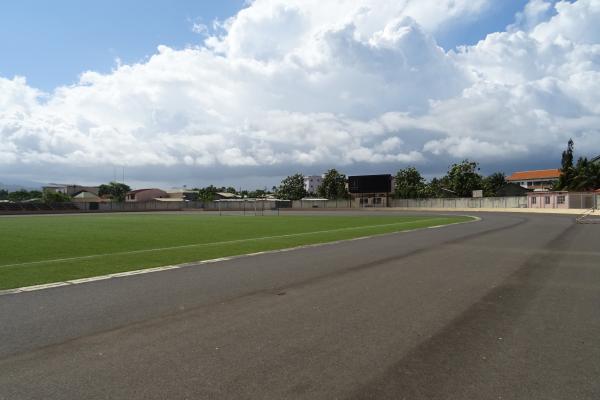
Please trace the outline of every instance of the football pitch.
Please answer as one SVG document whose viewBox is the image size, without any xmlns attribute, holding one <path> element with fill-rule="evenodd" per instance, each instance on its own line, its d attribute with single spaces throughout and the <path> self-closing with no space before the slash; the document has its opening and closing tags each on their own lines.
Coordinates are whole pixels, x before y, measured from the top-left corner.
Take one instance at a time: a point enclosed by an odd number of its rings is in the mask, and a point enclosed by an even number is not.
<svg viewBox="0 0 600 400">
<path fill-rule="evenodd" d="M 220 216 L 199 214 L 121 214 L 13 217 L 0 218 L 0 230 L 3 234 L 0 243 L 0 289 L 6 289 L 85 278 L 115 273 L 219 258 L 342 240 L 469 221 L 471 217 L 453 216 L 317 216 L 295 215 L 269 216 Z"/>
</svg>

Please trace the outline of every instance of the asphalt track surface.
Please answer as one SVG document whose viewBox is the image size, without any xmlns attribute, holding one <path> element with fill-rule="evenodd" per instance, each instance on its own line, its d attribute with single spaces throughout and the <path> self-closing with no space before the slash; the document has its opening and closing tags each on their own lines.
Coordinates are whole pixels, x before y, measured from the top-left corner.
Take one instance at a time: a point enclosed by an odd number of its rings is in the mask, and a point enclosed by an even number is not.
<svg viewBox="0 0 600 400">
<path fill-rule="evenodd" d="M 19 294 L 0 296 L 0 399 L 483 399 L 600 399 L 600 225 L 577 225 L 572 215 L 484 214 L 479 222 L 252 257 L 194 267 Z"/>
</svg>

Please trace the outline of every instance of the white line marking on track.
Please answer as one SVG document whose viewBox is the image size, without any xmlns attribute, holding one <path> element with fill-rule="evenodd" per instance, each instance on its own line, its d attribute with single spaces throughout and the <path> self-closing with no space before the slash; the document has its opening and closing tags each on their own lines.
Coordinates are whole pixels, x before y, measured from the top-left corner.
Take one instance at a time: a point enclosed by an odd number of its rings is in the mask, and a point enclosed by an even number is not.
<svg viewBox="0 0 600 400">
<path fill-rule="evenodd" d="M 432 227 L 418 228 L 408 230 L 385 233 L 340 240 L 329 242 L 312 244 L 267 251 L 258 252 L 233 256 L 174 265 L 151 268 L 137 270 L 79 279 L 45 284 L 25 287 L 4 290 L 0 290 L 0 296 L 5 295 L 23 293 L 67 286 L 94 282 L 116 278 L 147 274 L 163 271 L 179 269 L 215 263 L 256 256 L 289 252 L 303 249 L 320 247 L 334 245 L 354 241 L 365 240 L 395 234 L 403 234 L 427 229 L 448 227 L 450 226 L 471 223 L 481 221 L 481 217 L 469 216 L 472 220 L 463 222 L 459 222 Z M 396 224 L 386 224 L 390 226 Z"/>
<path fill-rule="evenodd" d="M 231 244 L 265 240 L 285 238 L 301 236 L 357 230 L 395 226 L 441 219 L 440 216 L 435 218 L 431 218 L 387 224 L 371 225 L 356 227 L 340 228 L 336 229 L 307 232 L 303 232 L 290 234 L 240 239 L 226 241 L 202 243 L 149 249 L 144 249 L 128 251 L 88 255 L 56 259 L 52 259 L 17 263 L 0 265 L 0 268 L 16 267 L 32 265 L 47 264 L 62 262 L 74 261 L 90 259 L 111 256 L 138 254 L 198 247 L 226 245 Z"/>
</svg>

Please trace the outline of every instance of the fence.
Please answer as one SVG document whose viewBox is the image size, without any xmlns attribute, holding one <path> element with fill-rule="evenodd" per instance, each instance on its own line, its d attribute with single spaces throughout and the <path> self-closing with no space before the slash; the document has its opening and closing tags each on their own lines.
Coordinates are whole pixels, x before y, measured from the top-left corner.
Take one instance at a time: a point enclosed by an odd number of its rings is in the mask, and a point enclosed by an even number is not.
<svg viewBox="0 0 600 400">
<path fill-rule="evenodd" d="M 362 208 L 358 201 L 350 199 L 326 200 L 270 201 L 262 204 L 255 205 L 254 200 L 246 199 L 207 202 L 195 201 L 167 202 L 153 201 L 141 203 L 98 203 L 98 211 L 158 211 L 202 209 L 208 211 L 241 211 L 246 210 L 251 211 L 258 207 L 262 209 L 281 209 L 285 208 L 300 209 L 337 209 Z M 459 198 L 398 199 L 388 199 L 388 206 L 395 208 L 428 208 L 447 209 L 458 208 L 462 209 L 469 208 L 527 208 L 527 196 L 516 196 L 514 197 Z M 600 195 L 571 193 L 570 208 L 579 208 L 584 209 L 597 208 L 600 204 Z M 77 205 L 84 211 L 93 211 L 89 203 L 81 203 Z"/>
<path fill-rule="evenodd" d="M 50 213 L 71 212 L 78 211 L 78 207 L 73 203 L 70 202 L 62 203 L 27 202 L 4 202 L 3 200 L 0 204 L 0 214 L 11 214 L 34 213 Z"/>
<path fill-rule="evenodd" d="M 114 202 L 98 203 L 67 203 L 55 205 L 51 207 L 47 205 L 35 205 L 27 203 L 0 203 L 0 214 L 24 213 L 65 212 L 71 211 L 98 212 L 180 211 L 191 210 L 220 211 L 241 211 L 272 210 L 289 208 L 296 209 L 335 209 L 362 208 L 358 201 L 349 199 L 331 200 L 265 201 L 241 200 L 234 200 L 208 202 L 196 201 L 166 201 L 132 202 L 118 203 Z M 435 208 L 439 209 L 492 208 L 527 208 L 527 196 L 517 197 L 487 198 L 448 198 L 416 199 L 389 199 L 388 206 L 396 208 L 417 209 Z M 600 207 L 600 195 L 571 193 L 569 208 L 591 209 Z"/>
<path fill-rule="evenodd" d="M 399 208 L 500 208 L 527 208 L 527 196 L 518 196 L 519 197 L 475 198 L 439 198 L 417 199 L 388 199 L 388 207 Z M 333 208 L 361 208 L 360 202 L 351 199 L 329 200 L 312 200 L 300 200 L 292 202 L 292 208 L 296 209 Z"/>
<path fill-rule="evenodd" d="M 569 196 L 568 206 L 572 209 L 598 209 L 599 202 L 600 196 L 593 193 L 577 193 L 571 192 L 567 195 Z"/>
<path fill-rule="evenodd" d="M 497 197 L 475 198 L 443 198 L 421 199 L 390 199 L 390 207 L 405 208 L 438 208 L 442 209 L 449 208 L 527 208 L 527 196 L 517 196 L 515 197 Z"/>
<path fill-rule="evenodd" d="M 242 211 L 246 210 L 250 211 L 263 210 L 268 210 L 291 207 L 291 202 L 286 201 L 243 199 L 237 200 L 215 201 L 204 202 L 200 201 L 159 201 L 137 202 L 129 202 L 119 203 L 115 202 L 95 203 L 77 203 L 77 206 L 83 211 L 128 212 L 153 211 L 176 211 L 187 210 L 224 211 Z"/>
<path fill-rule="evenodd" d="M 134 212 L 143 211 L 172 211 L 190 209 L 200 209 L 204 208 L 204 204 L 202 202 L 192 201 L 175 201 L 177 202 L 170 201 L 166 202 L 160 201 L 150 201 L 146 202 L 125 202 L 119 203 L 115 202 L 95 203 L 78 203 L 78 205 L 82 211 Z"/>
<path fill-rule="evenodd" d="M 353 201 L 350 199 L 328 200 L 314 199 L 309 200 L 299 200 L 293 201 L 291 205 L 293 209 L 303 209 L 326 208 L 351 208 L 355 206 Z"/>
</svg>

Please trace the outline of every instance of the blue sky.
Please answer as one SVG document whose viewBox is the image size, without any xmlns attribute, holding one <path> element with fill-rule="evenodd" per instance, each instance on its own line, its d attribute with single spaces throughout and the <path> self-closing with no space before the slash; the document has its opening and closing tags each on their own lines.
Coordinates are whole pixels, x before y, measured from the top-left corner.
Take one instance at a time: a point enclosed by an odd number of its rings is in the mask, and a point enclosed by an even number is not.
<svg viewBox="0 0 600 400">
<path fill-rule="evenodd" d="M 221 0 L 215 1 L 193 0 L 102 0 L 98 1 L 82 0 L 20 0 L 1 2 L 0 10 L 0 76 L 11 77 L 15 75 L 25 76 L 30 85 L 49 91 L 56 86 L 75 82 L 80 73 L 86 70 L 108 72 L 114 67 L 116 57 L 127 63 L 136 62 L 156 52 L 156 47 L 161 44 L 179 47 L 199 43 L 202 37 L 192 31 L 193 23 L 199 21 L 209 24 L 216 18 L 223 19 L 233 15 L 243 6 L 243 0 Z"/>
<path fill-rule="evenodd" d="M 244 4 L 243 0 L 118 0 L 87 1 L 77 0 L 20 0 L 1 2 L 0 10 L 0 76 L 11 77 L 17 75 L 26 77 L 29 84 L 48 92 L 57 86 L 75 83 L 80 73 L 87 70 L 109 72 L 115 65 L 117 57 L 124 63 L 138 62 L 155 53 L 158 45 L 166 45 L 176 48 L 201 44 L 202 36 L 192 31 L 194 21 L 210 25 L 215 18 L 221 20 L 234 15 Z M 465 44 L 473 44 L 491 32 L 501 31 L 514 20 L 514 15 L 524 7 L 526 0 L 496 1 L 483 15 L 437 36 L 438 43 L 446 49 Z"/>
<path fill-rule="evenodd" d="M 528 0 L 497 0 L 491 5 L 487 11 L 462 25 L 458 26 L 445 34 L 437 35 L 436 38 L 439 44 L 446 49 L 452 48 L 462 45 L 471 45 L 476 43 L 490 33 L 495 32 L 501 32 L 505 30 L 507 26 L 513 23 L 515 18 L 516 13 L 522 11 Z"/>
</svg>

